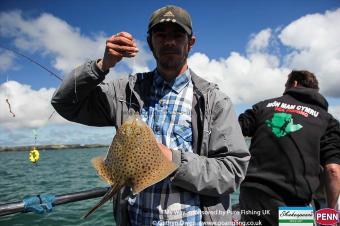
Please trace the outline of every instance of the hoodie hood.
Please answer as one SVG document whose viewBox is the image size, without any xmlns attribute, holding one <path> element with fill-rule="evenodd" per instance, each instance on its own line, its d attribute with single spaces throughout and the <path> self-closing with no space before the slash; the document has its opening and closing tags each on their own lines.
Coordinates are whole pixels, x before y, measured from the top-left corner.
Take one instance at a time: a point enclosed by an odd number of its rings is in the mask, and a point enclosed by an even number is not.
<svg viewBox="0 0 340 226">
<path fill-rule="evenodd" d="M 284 93 L 284 95 L 289 95 L 298 100 L 306 103 L 316 105 L 328 111 L 328 103 L 326 99 L 315 89 L 302 87 L 294 87 L 296 88 L 291 88 L 287 89 Z"/>
</svg>

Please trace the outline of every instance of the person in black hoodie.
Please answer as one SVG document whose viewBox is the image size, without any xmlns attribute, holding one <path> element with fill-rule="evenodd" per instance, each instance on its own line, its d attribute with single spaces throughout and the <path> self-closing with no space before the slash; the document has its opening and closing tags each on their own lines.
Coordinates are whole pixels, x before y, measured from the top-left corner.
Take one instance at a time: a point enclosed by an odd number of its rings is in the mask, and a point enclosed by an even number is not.
<svg viewBox="0 0 340 226">
<path fill-rule="evenodd" d="M 328 112 L 328 102 L 319 92 L 318 81 L 313 73 L 306 71 L 292 71 L 288 76 L 285 92 L 281 97 L 266 100 L 259 102 L 239 116 L 239 121 L 244 136 L 252 137 L 250 148 L 251 158 L 246 177 L 241 185 L 240 198 L 241 220 L 246 221 L 261 221 L 262 225 L 278 225 L 278 206 L 305 206 L 311 204 L 312 196 L 319 184 L 320 164 L 325 168 L 327 183 L 328 206 L 334 208 L 339 194 L 340 184 L 339 180 L 340 148 L 340 133 L 339 122 Z M 270 214 L 260 211 L 269 210 Z"/>
</svg>

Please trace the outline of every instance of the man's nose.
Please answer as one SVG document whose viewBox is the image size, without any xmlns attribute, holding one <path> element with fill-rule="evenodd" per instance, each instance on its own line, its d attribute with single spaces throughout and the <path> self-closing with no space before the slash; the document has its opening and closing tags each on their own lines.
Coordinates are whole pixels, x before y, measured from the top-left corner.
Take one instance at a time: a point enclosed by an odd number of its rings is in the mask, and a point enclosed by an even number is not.
<svg viewBox="0 0 340 226">
<path fill-rule="evenodd" d="M 171 34 L 169 34 L 165 36 L 164 43 L 166 45 L 175 45 L 176 43 L 174 36 Z"/>
</svg>

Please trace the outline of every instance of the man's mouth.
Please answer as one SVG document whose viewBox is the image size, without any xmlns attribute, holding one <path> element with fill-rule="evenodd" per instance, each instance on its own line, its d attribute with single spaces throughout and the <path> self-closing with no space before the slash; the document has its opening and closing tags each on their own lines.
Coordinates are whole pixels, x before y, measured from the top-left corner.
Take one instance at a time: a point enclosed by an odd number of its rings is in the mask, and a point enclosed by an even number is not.
<svg viewBox="0 0 340 226">
<path fill-rule="evenodd" d="M 176 55 L 180 54 L 180 52 L 175 50 L 165 50 L 160 52 L 162 53 L 160 54 L 167 55 L 171 55 L 176 54 Z"/>
</svg>

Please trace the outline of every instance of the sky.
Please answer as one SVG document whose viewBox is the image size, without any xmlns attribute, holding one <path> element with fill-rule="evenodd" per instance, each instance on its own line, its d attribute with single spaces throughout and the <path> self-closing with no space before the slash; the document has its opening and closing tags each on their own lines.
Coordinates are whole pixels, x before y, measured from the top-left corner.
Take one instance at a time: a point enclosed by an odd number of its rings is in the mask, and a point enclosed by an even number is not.
<svg viewBox="0 0 340 226">
<path fill-rule="evenodd" d="M 66 76 L 72 69 L 90 59 L 97 59 L 103 56 L 106 38 L 121 31 L 130 32 L 137 41 L 140 51 L 134 60 L 123 60 L 110 71 L 106 79 L 112 79 L 132 73 L 153 70 L 156 64 L 146 42 L 146 33 L 149 17 L 153 11 L 168 4 L 178 5 L 184 8 L 191 14 L 196 42 L 190 53 L 188 61 L 190 67 L 200 76 L 219 85 L 221 90 L 230 97 L 238 114 L 259 101 L 281 95 L 289 72 L 294 69 L 311 71 L 315 73 L 320 83 L 320 91 L 329 101 L 329 111 L 340 120 L 340 0 L 293 0 L 271 1 L 259 0 L 221 1 L 214 0 L 208 1 L 186 0 L 178 1 L 148 1 L 144 0 L 126 1 L 99 0 L 95 1 L 37 0 L 33 1 L 17 0 L 1 0 L 0 7 L 0 146 L 34 145 L 34 135 L 37 135 L 37 144 L 49 144 L 64 143 L 75 144 L 110 143 L 115 131 L 114 127 L 90 127 L 66 121 L 56 113 L 50 103 L 53 93 L 60 83 L 59 79 L 25 58 L 5 49 L 10 48 L 32 59 L 52 71 L 60 77 Z"/>
</svg>

